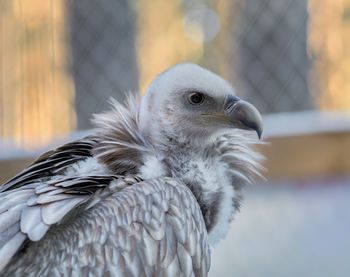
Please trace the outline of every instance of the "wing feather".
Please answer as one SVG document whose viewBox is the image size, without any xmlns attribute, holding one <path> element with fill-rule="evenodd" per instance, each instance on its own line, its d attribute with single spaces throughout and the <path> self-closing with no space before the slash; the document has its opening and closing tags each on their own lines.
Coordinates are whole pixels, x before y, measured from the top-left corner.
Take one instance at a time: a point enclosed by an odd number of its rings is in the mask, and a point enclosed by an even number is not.
<svg viewBox="0 0 350 277">
<path fill-rule="evenodd" d="M 15 189 L 16 188 L 24 186 L 26 184 L 31 183 L 35 180 L 42 179 L 46 177 L 52 176 L 62 171 L 72 164 L 85 159 L 92 156 L 91 152 L 93 148 L 97 143 L 97 139 L 92 137 L 86 137 L 86 138 L 69 143 L 64 145 L 60 147 L 55 150 L 47 152 L 40 157 L 30 166 L 15 176 L 7 182 L 2 186 L 0 188 L 0 192 L 2 192 Z"/>
<path fill-rule="evenodd" d="M 38 241 L 45 235 L 48 230 L 50 226 L 50 225 L 43 223 L 45 222 L 40 221 L 36 226 L 32 226 L 34 227 L 28 231 L 30 232 L 27 233 L 28 238 L 32 241 Z"/>
<path fill-rule="evenodd" d="M 19 221 L 8 228 L 7 229 L 7 230 L 0 233 L 0 249 L 1 249 L 3 245 L 9 241 L 20 229 L 20 226 Z"/>
<path fill-rule="evenodd" d="M 68 178 L 63 176 L 50 180 L 55 175 L 64 171 L 68 166 L 92 156 L 91 151 L 97 140 L 94 138 L 87 138 L 64 145 L 53 151 L 49 151 L 43 155 L 30 166 L 11 179 L 0 188 L 0 271 L 21 246 L 25 240 L 37 241 L 43 238 L 50 226 L 59 222 L 68 214 L 77 207 L 91 198 L 96 190 L 106 187 L 111 180 L 115 180 L 116 176 L 93 176 Z"/>
<path fill-rule="evenodd" d="M 161 274 L 165 275 L 180 274 L 191 276 L 191 271 L 197 276 L 206 276 L 209 269 L 209 251 L 208 240 L 204 222 L 199 206 L 191 192 L 186 186 L 171 178 L 161 178 L 144 181 L 136 177 L 100 175 L 80 177 L 66 177 L 62 175 L 52 180 L 51 176 L 62 173 L 67 167 L 76 162 L 91 157 L 91 151 L 96 140 L 90 138 L 65 145 L 40 157 L 34 164 L 5 184 L 0 190 L 0 271 L 5 267 L 4 275 L 18 272 L 30 264 L 38 264 L 48 255 L 57 261 L 57 265 L 66 265 L 59 268 L 52 268 L 51 273 L 56 272 L 67 275 L 74 267 L 74 273 L 80 275 L 84 272 L 91 274 L 96 268 L 95 264 L 101 264 L 103 259 L 112 261 L 105 264 L 112 275 L 119 273 Z M 30 251 L 18 254 L 19 259 L 11 259 L 26 241 L 37 241 L 38 245 L 50 245 L 52 237 L 45 236 L 51 226 L 61 222 L 65 219 L 64 229 L 55 233 L 60 247 L 59 253 L 45 253 L 51 248 L 42 248 L 33 255 Z M 71 217 L 79 213 L 83 216 Z M 106 257 L 106 253 L 112 253 L 110 257 Z M 88 214 L 82 212 L 89 208 Z M 78 251 L 80 260 L 76 261 Z"/>
<path fill-rule="evenodd" d="M 13 255 L 27 237 L 33 241 L 41 240 L 36 245 L 33 251 L 20 252 L 4 271 L 5 276 L 13 276 L 34 264 L 38 264 L 49 255 L 53 267 L 48 270 L 48 275 L 58 272 L 62 275 L 70 275 L 72 268 L 77 276 L 93 273 L 97 264 L 101 274 L 108 272 L 112 277 L 120 274 L 129 275 L 136 274 L 154 276 L 206 276 L 209 269 L 209 247 L 207 234 L 203 217 L 199 206 L 190 190 L 184 185 L 170 178 L 160 178 L 143 181 L 137 178 L 121 177 L 109 177 L 109 185 L 103 190 L 98 189 L 92 194 L 87 193 L 79 194 L 72 191 L 71 198 L 65 199 L 52 198 L 52 202 L 31 206 L 37 208 L 29 211 L 28 221 L 35 215 L 34 223 L 24 223 L 28 225 L 24 231 L 30 231 L 25 235 L 19 229 L 16 222 L 12 225 L 14 230 L 7 229 L 8 238 L 5 244 L 6 249 L 0 245 L 0 261 L 3 257 L 2 253 Z M 90 207 L 92 202 L 96 204 L 87 212 L 82 212 L 78 217 L 68 217 L 59 229 L 53 229 L 54 234 L 44 235 L 50 225 L 60 221 L 67 214 L 75 210 L 77 205 L 81 205 L 81 201 L 85 203 L 83 207 Z M 85 177 L 86 186 L 92 186 L 96 181 L 100 185 L 107 180 L 107 176 Z M 65 187 L 63 181 L 48 184 L 58 189 L 66 189 L 66 195 L 70 187 Z M 82 179 L 78 177 L 77 186 L 84 191 Z M 108 192 L 101 202 L 96 200 L 96 196 Z M 52 238 L 55 238 L 57 247 L 52 246 Z M 37 198 L 41 196 L 33 188 L 32 190 Z M 39 188 L 44 194 L 52 192 Z M 49 197 L 56 197 L 63 193 L 57 193 Z M 0 264 L 4 267 L 10 259 Z M 72 179 L 65 180 L 73 185 Z M 21 243 L 15 243 L 24 237 Z M 57 252 L 57 248 L 62 249 Z"/>
<path fill-rule="evenodd" d="M 17 222 L 19 221 L 21 213 L 20 211 L 7 211 L 0 214 L 0 234 L 9 228 Z"/>
<path fill-rule="evenodd" d="M 46 204 L 56 202 L 62 200 L 67 200 L 72 198 L 72 195 L 68 194 L 61 193 L 59 194 L 50 195 L 47 193 L 43 194 L 42 194 L 37 197 L 36 202 L 38 204 Z"/>
<path fill-rule="evenodd" d="M 12 257 L 17 251 L 24 241 L 25 241 L 26 237 L 27 236 L 22 233 L 18 232 L 8 240 L 6 242 L 1 248 L 0 251 L 0 270 L 5 267 Z"/>
<path fill-rule="evenodd" d="M 42 215 L 42 219 L 46 224 L 51 225 L 56 223 L 60 221 L 67 213 L 86 200 L 86 197 L 76 197 L 72 198 L 72 196 L 70 199 L 66 199 L 58 201 L 55 201 L 52 203 L 44 205 L 41 208 Z"/>
<path fill-rule="evenodd" d="M 31 241 L 38 241 L 43 238 L 51 226 L 60 222 L 66 216 L 70 213 L 76 210 L 76 208 L 91 199 L 96 198 L 93 203 L 88 203 L 87 209 L 99 202 L 98 197 L 94 193 L 99 189 L 108 188 L 109 183 L 125 177 L 111 176 L 89 176 L 83 177 L 69 178 L 42 183 L 36 187 L 32 187 L 32 185 L 27 185 L 0 193 L 0 200 L 5 204 L 1 206 L 0 219 L 0 259 L 9 261 L 8 257 L 3 255 L 14 255 L 26 238 Z M 1 261 L 0 271 L 7 264 Z M 114 186 L 114 191 L 119 189 Z M 119 184 L 129 184 L 126 182 Z M 15 246 L 18 249 L 14 250 Z"/>
</svg>

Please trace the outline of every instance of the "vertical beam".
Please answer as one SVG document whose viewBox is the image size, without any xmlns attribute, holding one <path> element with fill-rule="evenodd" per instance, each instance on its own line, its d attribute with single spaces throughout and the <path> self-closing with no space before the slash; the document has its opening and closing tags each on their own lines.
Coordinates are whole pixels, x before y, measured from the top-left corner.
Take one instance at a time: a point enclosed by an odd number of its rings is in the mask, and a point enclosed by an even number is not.
<svg viewBox="0 0 350 277">
<path fill-rule="evenodd" d="M 37 147 L 46 145 L 54 136 L 69 132 L 75 127 L 74 98 L 74 92 L 71 78 L 68 72 L 67 60 L 68 52 L 65 24 L 66 4 L 64 0 L 14 0 L 14 1 L 0 1 L 0 74 L 1 78 L 0 93 L 0 137 L 7 139 L 14 140 L 17 145 L 23 147 Z"/>
</svg>

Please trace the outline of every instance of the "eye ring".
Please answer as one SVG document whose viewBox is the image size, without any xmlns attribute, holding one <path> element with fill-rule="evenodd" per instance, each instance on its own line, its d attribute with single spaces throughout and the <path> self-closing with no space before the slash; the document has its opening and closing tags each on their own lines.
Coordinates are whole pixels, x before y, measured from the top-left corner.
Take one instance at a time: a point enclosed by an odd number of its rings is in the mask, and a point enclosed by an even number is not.
<svg viewBox="0 0 350 277">
<path fill-rule="evenodd" d="M 193 105 L 198 105 L 203 103 L 205 98 L 203 94 L 198 92 L 192 92 L 188 94 L 187 98 L 189 103 Z"/>
</svg>

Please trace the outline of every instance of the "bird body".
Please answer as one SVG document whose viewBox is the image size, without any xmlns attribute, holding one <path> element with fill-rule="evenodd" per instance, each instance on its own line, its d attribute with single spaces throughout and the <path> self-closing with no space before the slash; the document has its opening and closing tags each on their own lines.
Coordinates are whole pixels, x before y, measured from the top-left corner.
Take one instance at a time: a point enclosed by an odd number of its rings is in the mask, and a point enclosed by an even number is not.
<svg viewBox="0 0 350 277">
<path fill-rule="evenodd" d="M 241 187 L 253 181 L 254 175 L 258 175 L 260 155 L 251 150 L 249 146 L 257 141 L 240 129 L 253 129 L 261 136 L 261 119 L 255 108 L 233 96 L 227 97 L 233 90 L 225 81 L 216 75 L 193 64 L 181 64 L 166 71 L 157 77 L 149 87 L 142 99 L 130 97 L 125 105 L 113 101 L 111 111 L 95 117 L 96 130 L 94 135 L 65 145 L 40 157 L 34 164 L 10 180 L 0 188 L 0 276 L 206 276 L 210 266 L 210 248 L 225 236 L 234 212 L 238 209 Z"/>
</svg>

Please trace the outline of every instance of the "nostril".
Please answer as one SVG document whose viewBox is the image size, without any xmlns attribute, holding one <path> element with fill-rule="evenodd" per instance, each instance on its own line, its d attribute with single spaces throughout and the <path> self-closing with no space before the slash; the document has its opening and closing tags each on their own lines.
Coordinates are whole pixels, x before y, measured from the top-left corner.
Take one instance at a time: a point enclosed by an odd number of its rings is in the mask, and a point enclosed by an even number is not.
<svg viewBox="0 0 350 277">
<path fill-rule="evenodd" d="M 240 98 L 237 97 L 231 94 L 228 94 L 226 97 L 224 104 L 224 109 L 226 110 L 230 110 L 239 100 L 240 102 Z"/>
<path fill-rule="evenodd" d="M 233 103 L 229 103 L 227 107 L 225 107 L 225 110 L 229 110 L 238 102 L 231 102 Z"/>
</svg>

